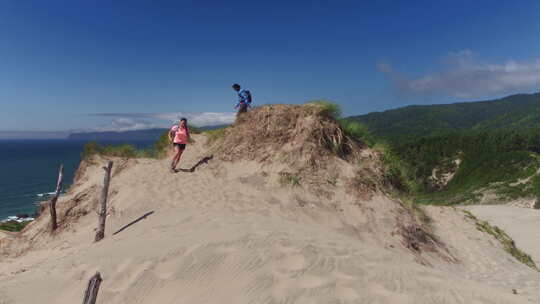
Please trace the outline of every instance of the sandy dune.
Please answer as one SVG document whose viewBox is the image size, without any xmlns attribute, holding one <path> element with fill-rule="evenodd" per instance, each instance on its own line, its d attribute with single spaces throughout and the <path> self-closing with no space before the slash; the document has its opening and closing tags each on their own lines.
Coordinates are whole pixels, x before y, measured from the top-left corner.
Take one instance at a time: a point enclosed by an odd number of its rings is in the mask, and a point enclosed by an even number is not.
<svg viewBox="0 0 540 304">
<path fill-rule="evenodd" d="M 272 166 L 262 168 L 255 162 L 223 163 L 214 158 L 191 173 L 183 172 L 177 174 L 167 173 L 168 160 L 144 160 L 116 161 L 117 171 L 112 178 L 110 208 L 105 239 L 98 243 L 92 243 L 97 223 L 96 204 L 103 173 L 98 164 L 88 167 L 77 185 L 60 203 L 63 207 L 60 215 L 69 214 L 59 233 L 52 237 L 45 233 L 48 217 L 44 215 L 29 226 L 19 240 L 12 242 L 0 260 L 0 303 L 80 303 L 89 278 L 98 270 L 104 278 L 97 303 L 446 303 L 538 303 L 540 299 L 540 274 L 514 260 L 490 237 L 477 230 L 461 211 L 450 208 L 429 208 L 428 212 L 434 219 L 434 230 L 450 251 L 446 259 L 435 253 L 417 254 L 404 247 L 399 236 L 394 234 L 397 203 L 381 195 L 359 202 L 338 185 L 332 198 L 322 200 L 302 187 L 292 188 L 279 186 Z M 208 155 L 200 135 L 196 144 L 189 146 L 180 166 L 187 169 Z M 111 234 L 148 212 L 153 213 L 117 234 Z"/>
<path fill-rule="evenodd" d="M 530 254 L 536 264 L 540 266 L 540 210 L 528 208 L 523 208 L 501 205 L 479 205 L 465 207 L 479 218 L 499 227 L 509 234 L 516 243 L 519 248 Z"/>
</svg>

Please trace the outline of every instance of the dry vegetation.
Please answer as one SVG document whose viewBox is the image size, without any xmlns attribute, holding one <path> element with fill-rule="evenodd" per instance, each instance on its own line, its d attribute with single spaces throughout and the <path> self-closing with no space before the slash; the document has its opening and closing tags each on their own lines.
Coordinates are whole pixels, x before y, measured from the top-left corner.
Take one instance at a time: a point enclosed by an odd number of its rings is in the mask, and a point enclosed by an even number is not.
<svg viewBox="0 0 540 304">
<path fill-rule="evenodd" d="M 211 139 L 221 159 L 232 161 L 239 160 L 280 161 L 299 168 L 324 168 L 329 158 L 336 155 L 343 159 L 350 160 L 355 158 L 363 145 L 360 141 L 346 136 L 335 119 L 330 115 L 326 113 L 324 107 L 314 104 L 305 105 L 270 105 L 256 108 L 248 113 L 240 116 L 234 125 L 221 131 L 220 137 Z"/>
<path fill-rule="evenodd" d="M 332 192 L 338 184 L 343 187 L 360 201 L 367 201 L 380 194 L 387 195 L 396 192 L 394 183 L 388 176 L 386 166 L 381 159 L 380 153 L 368 147 L 365 140 L 350 135 L 343 129 L 338 120 L 339 110 L 330 104 L 322 102 L 302 105 L 270 105 L 259 107 L 239 117 L 234 125 L 210 134 L 208 143 L 216 156 L 221 160 L 233 162 L 247 160 L 256 161 L 266 165 L 278 163 L 287 165 L 286 169 L 278 172 L 277 179 L 280 186 L 293 188 L 300 187 L 308 189 L 322 198 L 332 196 Z M 396 233 L 401 236 L 404 246 L 419 254 L 423 251 L 436 252 L 448 260 L 454 261 L 442 243 L 435 238 L 429 226 L 429 219 L 419 206 L 396 200 L 396 206 L 400 211 Z M 342 172 L 346 168 L 354 168 L 349 172 Z"/>
</svg>

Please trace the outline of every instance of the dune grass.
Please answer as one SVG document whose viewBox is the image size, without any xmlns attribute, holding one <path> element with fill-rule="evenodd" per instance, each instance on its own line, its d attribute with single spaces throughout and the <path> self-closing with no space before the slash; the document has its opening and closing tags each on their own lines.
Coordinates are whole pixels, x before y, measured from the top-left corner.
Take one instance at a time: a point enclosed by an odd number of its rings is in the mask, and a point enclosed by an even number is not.
<svg viewBox="0 0 540 304">
<path fill-rule="evenodd" d="M 32 221 L 27 221 L 19 223 L 20 222 L 14 221 L 10 221 L 6 222 L 0 223 L 0 230 L 3 230 L 12 232 L 16 232 L 21 231 L 25 227 Z"/>
<path fill-rule="evenodd" d="M 316 100 L 306 103 L 306 105 L 311 106 L 315 106 L 320 107 L 322 111 L 321 111 L 323 115 L 327 115 L 337 120 L 341 117 L 342 112 L 340 106 L 330 101 L 326 100 Z"/>
<path fill-rule="evenodd" d="M 130 144 L 110 145 L 102 145 L 95 141 L 89 142 L 84 145 L 81 155 L 82 159 L 88 159 L 95 155 L 126 158 L 159 158 L 165 155 L 167 148 L 171 147 L 171 143 L 168 136 L 169 131 L 166 131 L 155 141 L 152 147 L 142 149 L 138 149 L 134 146 Z M 202 132 L 199 128 L 190 126 L 189 129 L 191 134 L 199 134 Z"/>
<path fill-rule="evenodd" d="M 515 244 L 514 240 L 504 231 L 496 226 L 492 226 L 486 221 L 482 221 L 477 218 L 470 212 L 466 210 L 462 210 L 464 211 L 466 217 L 474 221 L 477 229 L 478 230 L 491 235 L 500 242 L 504 249 L 506 251 L 520 262 L 537 271 L 540 271 L 537 267 L 531 256 L 527 254 L 518 248 Z"/>
<path fill-rule="evenodd" d="M 347 136 L 354 138 L 361 141 L 371 147 L 374 145 L 375 141 L 372 135 L 367 126 L 357 121 L 345 119 L 339 119 L 338 122 L 341 128 Z"/>
<path fill-rule="evenodd" d="M 82 159 L 88 159 L 95 155 L 107 156 L 111 157 L 132 158 L 152 158 L 156 157 L 156 150 L 153 148 L 142 149 L 138 149 L 134 146 L 130 144 L 110 145 L 103 146 L 97 142 L 93 141 L 85 144 L 82 151 L 81 155 Z"/>
</svg>

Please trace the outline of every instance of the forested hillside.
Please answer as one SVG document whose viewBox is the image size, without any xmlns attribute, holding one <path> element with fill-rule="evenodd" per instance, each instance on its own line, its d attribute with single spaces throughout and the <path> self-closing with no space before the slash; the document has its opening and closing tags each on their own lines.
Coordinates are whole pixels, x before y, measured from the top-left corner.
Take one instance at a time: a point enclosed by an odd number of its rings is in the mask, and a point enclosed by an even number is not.
<svg viewBox="0 0 540 304">
<path fill-rule="evenodd" d="M 424 106 L 413 106 L 348 118 L 349 121 L 358 121 L 364 123 L 377 141 L 385 143 L 388 152 L 399 166 L 397 173 L 408 191 L 418 202 L 442 204 L 466 203 L 483 201 L 489 203 L 509 201 L 524 198 L 535 200 L 540 194 L 540 93 L 535 94 L 519 94 L 491 101 Z"/>
<path fill-rule="evenodd" d="M 396 139 L 405 135 L 431 135 L 444 132 L 466 130 L 489 130 L 505 128 L 523 128 L 540 127 L 540 93 L 534 94 L 518 94 L 495 100 L 438 105 L 409 106 L 382 112 L 376 112 L 364 115 L 354 116 L 349 118 L 366 124 L 375 135 L 387 138 Z"/>
</svg>

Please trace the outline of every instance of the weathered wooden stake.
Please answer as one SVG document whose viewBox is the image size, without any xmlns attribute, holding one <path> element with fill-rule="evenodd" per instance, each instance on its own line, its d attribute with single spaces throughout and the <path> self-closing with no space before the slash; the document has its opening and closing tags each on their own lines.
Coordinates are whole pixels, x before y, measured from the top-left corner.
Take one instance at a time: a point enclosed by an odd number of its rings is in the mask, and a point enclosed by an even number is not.
<svg viewBox="0 0 540 304">
<path fill-rule="evenodd" d="M 83 300 L 83 304 L 95 304 L 96 302 L 97 296 L 102 279 L 100 274 L 98 271 L 89 281 L 88 286 L 86 290 L 85 295 Z"/>
<path fill-rule="evenodd" d="M 60 193 L 62 189 L 63 173 L 63 164 L 60 165 L 59 173 L 56 190 L 54 195 L 51 200 L 49 204 L 49 206 L 51 217 L 51 221 L 50 228 L 51 226 L 51 231 L 53 231 L 57 229 L 57 220 L 56 207 L 56 203 L 59 197 Z"/>
<path fill-rule="evenodd" d="M 105 224 L 107 213 L 107 200 L 110 180 L 113 163 L 113 161 L 108 161 L 107 167 L 102 167 L 105 171 L 104 184 L 102 190 L 100 199 L 100 203 L 101 209 L 99 215 L 99 223 L 98 230 L 95 237 L 95 242 L 97 242 L 104 238 L 105 232 Z"/>
</svg>

